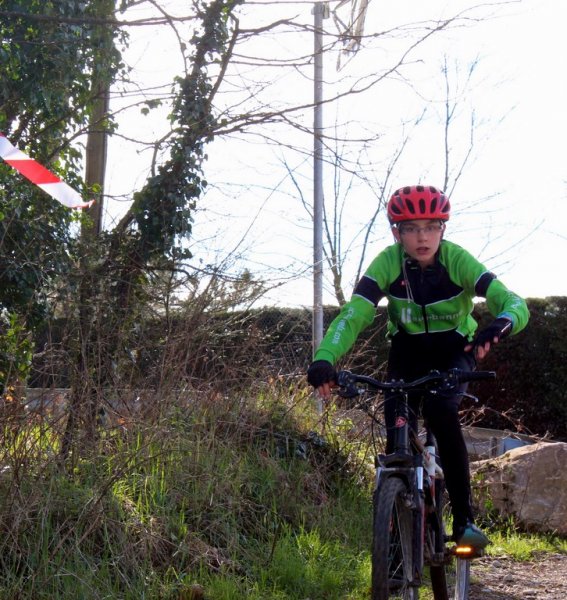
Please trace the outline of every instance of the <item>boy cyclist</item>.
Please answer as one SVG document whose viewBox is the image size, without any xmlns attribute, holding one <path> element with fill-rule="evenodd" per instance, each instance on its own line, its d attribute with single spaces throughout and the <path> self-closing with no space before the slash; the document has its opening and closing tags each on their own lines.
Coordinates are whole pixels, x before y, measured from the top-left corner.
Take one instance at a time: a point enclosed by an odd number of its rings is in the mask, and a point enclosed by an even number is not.
<svg viewBox="0 0 567 600">
<path fill-rule="evenodd" d="M 522 330 L 530 317 L 525 301 L 507 289 L 496 277 L 463 248 L 442 238 L 450 215 L 450 202 L 443 192 L 435 187 L 417 185 L 398 189 L 389 200 L 387 212 L 396 243 L 384 249 L 374 260 L 355 288 L 351 299 L 331 324 L 308 370 L 308 380 L 323 398 L 328 398 L 336 377 L 334 365 L 352 347 L 361 331 L 372 323 L 378 302 L 385 296 L 388 300 L 388 337 L 390 341 L 387 375 L 388 379 L 413 380 L 435 369 L 443 371 L 452 368 L 474 370 L 477 360 L 483 359 L 495 343 Z M 458 414 L 461 395 L 443 396 L 410 397 L 410 425 L 416 430 L 418 406 L 421 399 L 423 415 L 436 439 L 453 511 L 453 540 L 483 549 L 490 541 L 475 525 L 471 501 L 469 462 Z M 472 313 L 474 297 L 484 297 L 495 321 L 479 333 Z M 386 453 L 393 452 L 394 398 L 386 396 L 384 406 L 387 435 Z"/>
</svg>

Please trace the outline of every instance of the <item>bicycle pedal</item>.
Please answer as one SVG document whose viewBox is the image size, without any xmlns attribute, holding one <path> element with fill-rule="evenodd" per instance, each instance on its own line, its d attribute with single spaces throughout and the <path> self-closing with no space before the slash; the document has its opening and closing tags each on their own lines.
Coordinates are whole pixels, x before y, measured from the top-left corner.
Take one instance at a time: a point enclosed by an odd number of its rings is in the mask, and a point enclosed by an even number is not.
<svg viewBox="0 0 567 600">
<path fill-rule="evenodd" d="M 479 558 L 485 555 L 484 549 L 475 548 L 470 545 L 466 545 L 456 545 L 450 548 L 450 553 L 457 558 L 468 559 Z"/>
</svg>

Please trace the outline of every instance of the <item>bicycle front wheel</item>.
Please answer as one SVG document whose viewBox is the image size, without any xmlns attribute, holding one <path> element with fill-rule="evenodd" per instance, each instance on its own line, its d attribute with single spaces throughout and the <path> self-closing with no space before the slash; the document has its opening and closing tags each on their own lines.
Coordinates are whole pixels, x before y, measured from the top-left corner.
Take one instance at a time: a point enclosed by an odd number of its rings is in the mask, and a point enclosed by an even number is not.
<svg viewBox="0 0 567 600">
<path fill-rule="evenodd" d="M 396 477 L 389 477 L 374 493 L 372 564 L 372 600 L 418 600 L 418 588 L 414 578 L 414 566 L 412 546 L 413 516 L 407 488 L 404 482 Z"/>
</svg>

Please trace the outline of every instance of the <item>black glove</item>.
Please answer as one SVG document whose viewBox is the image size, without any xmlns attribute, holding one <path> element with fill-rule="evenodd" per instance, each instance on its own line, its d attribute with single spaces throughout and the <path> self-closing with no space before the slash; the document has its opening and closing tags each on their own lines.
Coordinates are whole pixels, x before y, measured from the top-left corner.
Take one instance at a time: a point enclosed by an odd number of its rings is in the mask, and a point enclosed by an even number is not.
<svg viewBox="0 0 567 600">
<path fill-rule="evenodd" d="M 506 337 L 511 333 L 513 324 L 512 321 L 506 318 L 497 318 L 488 326 L 478 333 L 473 342 L 473 351 L 475 351 L 477 347 L 483 347 L 488 341 L 492 345 L 495 341 L 498 342 Z"/>
<path fill-rule="evenodd" d="M 324 384 L 332 381 L 336 381 L 336 372 L 332 364 L 325 360 L 316 360 L 308 367 L 307 376 L 308 383 L 317 388 Z"/>
</svg>

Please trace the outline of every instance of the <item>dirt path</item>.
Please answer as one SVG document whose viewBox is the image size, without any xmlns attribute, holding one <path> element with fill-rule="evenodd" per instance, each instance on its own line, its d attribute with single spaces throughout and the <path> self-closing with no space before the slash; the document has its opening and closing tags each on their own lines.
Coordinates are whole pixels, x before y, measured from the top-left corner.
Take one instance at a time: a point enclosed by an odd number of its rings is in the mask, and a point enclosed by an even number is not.
<svg viewBox="0 0 567 600">
<path fill-rule="evenodd" d="M 472 585 L 469 600 L 567 600 L 567 554 L 545 554 L 542 558 L 526 562 L 515 561 L 507 558 L 483 558 L 476 561 L 472 568 Z"/>
</svg>

